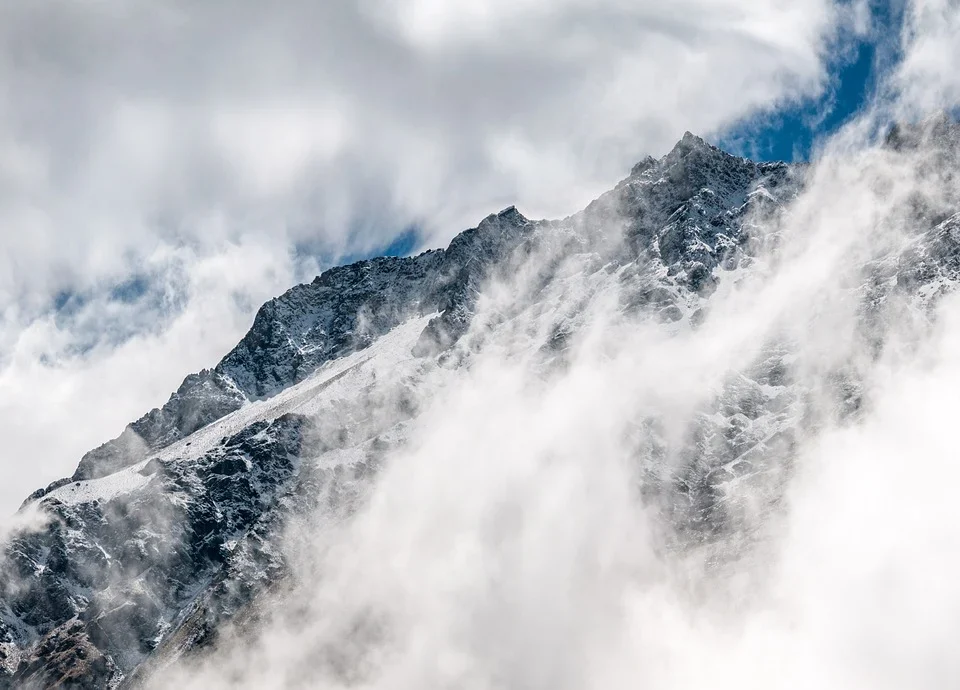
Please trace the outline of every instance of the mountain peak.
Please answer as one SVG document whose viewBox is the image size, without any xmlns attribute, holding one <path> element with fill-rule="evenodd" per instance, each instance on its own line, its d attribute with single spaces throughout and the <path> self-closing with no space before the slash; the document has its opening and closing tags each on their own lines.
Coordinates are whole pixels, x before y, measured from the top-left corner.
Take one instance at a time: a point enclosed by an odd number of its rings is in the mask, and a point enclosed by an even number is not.
<svg viewBox="0 0 960 690">
<path fill-rule="evenodd" d="M 649 155 L 635 164 L 631 170 L 630 176 L 637 176 L 656 166 L 658 160 Z"/>
<path fill-rule="evenodd" d="M 527 218 L 521 214 L 515 206 L 512 205 L 495 214 L 491 214 L 481 221 L 478 228 L 485 228 L 492 225 L 501 226 L 505 223 L 510 226 L 518 226 L 523 225 L 529 222 Z"/>
<path fill-rule="evenodd" d="M 708 150 L 713 148 L 710 144 L 700 137 L 693 134 L 689 131 L 686 131 L 681 139 L 667 155 L 667 157 L 681 157 L 685 156 L 691 152 L 697 150 Z"/>
<path fill-rule="evenodd" d="M 409 257 L 377 258 L 329 269 L 310 284 L 296 286 L 261 307 L 248 334 L 213 368 L 188 377 L 166 405 L 131 424 L 120 437 L 85 456 L 76 474 L 32 495 L 29 502 L 54 516 L 50 524 L 0 547 L 0 556 L 11 564 L 0 576 L 0 687 L 53 686 L 76 669 L 83 668 L 85 688 L 133 687 L 190 654 L 202 654 L 221 627 L 244 624 L 259 606 L 285 605 L 280 590 L 299 594 L 283 548 L 287 525 L 316 516 L 319 530 L 355 514 L 393 456 L 437 419 L 422 413 L 433 396 L 443 394 L 482 352 L 518 352 L 539 381 L 563 371 L 577 353 L 570 344 L 591 326 L 590 305 L 616 309 L 618 323 L 689 336 L 702 322 L 721 281 L 738 280 L 765 248 L 751 226 L 755 208 L 777 215 L 806 181 L 787 164 L 765 167 L 726 153 L 687 131 L 667 156 L 637 162 L 631 174 L 645 176 L 619 185 L 579 213 L 558 221 L 527 220 L 512 204 L 457 235 L 445 249 Z M 665 478 L 650 483 L 650 500 L 664 507 L 662 529 L 697 548 L 729 537 L 741 543 L 739 509 L 725 492 L 748 486 L 742 479 L 777 470 L 792 442 L 794 419 L 804 417 L 803 401 L 819 397 L 801 387 L 785 346 L 774 340 L 758 363 L 708 394 L 671 446 L 660 440 L 661 417 L 652 410 L 637 457 Z M 897 281 L 870 278 L 880 291 L 960 284 L 950 220 L 933 230 L 922 251 L 889 259 L 898 269 Z M 869 304 L 883 304 L 883 292 L 869 292 Z M 784 399 L 797 406 L 798 414 L 784 414 Z"/>
</svg>

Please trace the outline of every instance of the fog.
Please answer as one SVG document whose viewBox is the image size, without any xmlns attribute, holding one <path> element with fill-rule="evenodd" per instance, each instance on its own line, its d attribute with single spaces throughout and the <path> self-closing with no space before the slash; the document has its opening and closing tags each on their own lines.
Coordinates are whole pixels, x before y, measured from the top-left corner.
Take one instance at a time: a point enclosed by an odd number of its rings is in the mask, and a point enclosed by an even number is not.
<svg viewBox="0 0 960 690">
<path fill-rule="evenodd" d="M 384 468 L 347 516 L 320 510 L 291 526 L 286 542 L 293 575 L 283 594 L 267 600 L 262 627 L 222 637 L 212 654 L 165 669 L 156 687 L 573 688 L 949 688 L 960 682 L 960 665 L 951 643 L 960 630 L 960 591 L 953 582 L 960 539 L 954 423 L 960 367 L 960 307 L 948 281 L 920 293 L 889 289 L 921 234 L 958 210 L 957 153 L 945 155 L 935 136 L 937 117 L 926 121 L 919 146 L 899 150 L 883 145 L 886 118 L 944 105 L 955 78 L 929 59 L 936 40 L 953 39 L 960 8 L 950 3 L 914 3 L 904 36 L 904 60 L 872 106 L 826 145 L 788 208 L 749 220 L 766 247 L 751 267 L 725 272 L 701 324 L 666 325 L 626 315 L 620 307 L 618 275 L 564 244 L 546 242 L 510 280 L 487 286 L 471 331 L 453 356 L 415 372 L 421 413 L 384 459 Z M 777 414 L 754 421 L 768 425 L 751 456 L 753 471 L 722 484 L 720 529 L 698 523 L 689 499 L 656 483 L 689 459 L 698 425 L 713 423 L 725 392 L 744 374 L 771 358 L 788 362 L 790 383 L 775 395 Z M 545 356 L 539 348 L 555 319 L 574 310 L 575 334 L 561 357 Z M 393 386 L 401 373 L 382 371 L 377 385 Z M 560 264 L 546 288 L 539 280 L 543 268 Z"/>
<path fill-rule="evenodd" d="M 954 423 L 960 368 L 960 296 L 953 294 L 960 237 L 957 131 L 948 113 L 960 105 L 955 59 L 960 6 L 951 0 L 915 0 L 907 5 L 899 59 L 858 117 L 822 145 L 813 164 L 799 167 L 796 196 L 753 205 L 742 223 L 755 251 L 717 269 L 716 291 L 685 296 L 679 320 L 667 322 L 624 305 L 648 276 L 615 260 L 635 248 L 616 214 L 598 214 L 602 224 L 546 226 L 528 255 L 491 276 L 482 289 L 469 330 L 449 352 L 378 366 L 374 359 L 357 395 L 318 402 L 298 462 L 303 473 L 331 471 L 341 460 L 326 441 L 346 419 L 357 428 L 377 429 L 371 470 L 334 483 L 304 482 L 316 494 L 298 497 L 280 537 L 286 572 L 219 634 L 210 648 L 160 659 L 144 682 L 157 690 L 241 688 L 465 688 L 469 690 L 619 688 L 951 688 L 960 684 L 960 661 L 951 646 L 960 628 L 960 591 L 954 583 L 960 536 Z M 211 349 L 240 327 L 230 300 L 250 301 L 310 267 L 262 238 L 246 243 L 189 256 L 186 294 L 204 307 L 169 322 L 157 341 L 124 336 L 86 385 L 97 385 L 119 352 L 123 372 L 140 366 L 142 353 L 192 352 L 188 333 L 208 329 Z M 572 0 L 552 16 L 540 2 L 502 3 L 456 12 L 439 3 L 362 3 L 348 15 L 395 34 L 431 60 L 473 51 L 485 56 L 524 20 L 540 19 L 561 36 L 587 9 Z M 793 91 L 777 80 L 800 80 L 800 94 L 818 88 L 820 49 L 839 17 L 812 1 L 795 36 L 775 3 L 762 4 L 757 22 L 774 17 L 781 30 L 771 66 L 738 72 L 747 105 L 703 120 L 714 128 Z M 303 201 L 287 194 L 305 168 L 341 160 L 311 138 L 309 161 L 300 160 L 299 140 L 278 148 L 275 168 L 244 144 L 250 113 L 241 109 L 220 122 L 237 168 L 225 180 L 231 199 L 256 191 L 274 204 Z M 522 189 L 542 190 L 528 175 L 529 151 L 542 150 L 568 163 L 570 151 L 543 143 L 557 120 L 531 118 L 492 137 L 511 145 L 478 154 L 482 168 L 508 150 Z M 725 50 L 730 3 L 713 6 L 682 5 L 701 19 L 684 25 L 650 7 L 640 14 L 658 40 L 702 31 L 739 68 L 758 54 Z M 129 328 L 137 309 L 80 310 L 79 332 Z M 421 212 L 424 198 L 444 187 L 430 177 L 425 185 L 397 188 L 403 210 Z M 203 297 L 222 272 L 216 257 L 248 267 L 256 280 L 244 291 L 240 275 Z M 679 96 L 654 117 L 652 142 L 685 110 Z M 155 531 L 184 530 L 164 510 L 168 495 L 133 505 L 156 507 Z M 46 517 L 28 510 L 0 534 L 44 528 Z M 272 125 L 302 134 L 310 128 L 286 111 Z M 56 324 L 34 322 L 29 330 L 42 342 L 58 338 Z M 597 108 L 631 101 L 614 81 Z M 617 2 L 608 2 L 605 27 L 634 14 Z M 736 14 L 736 36 L 756 36 L 749 13 Z M 631 64 L 656 87 L 664 72 L 644 72 L 645 51 Z M 548 93 L 591 81 L 578 70 Z M 37 349 L 17 338 L 27 371 Z M 846 20 L 859 27 L 866 6 L 856 2 Z M 693 57 L 683 65 L 693 84 L 702 64 Z M 619 137 L 638 123 L 611 119 Z M 565 194 L 573 167 L 558 165 Z M 50 396 L 49 390 L 24 386 L 20 395 Z M 415 413 L 398 421 L 398 398 Z M 712 90 L 696 102 L 705 110 L 714 103 Z M 120 498 L 108 518 L 124 513 Z M 282 13 L 281 29 L 297 25 Z"/>
<path fill-rule="evenodd" d="M 871 29 L 867 3 L 820 0 L 786 3 L 773 0 L 594 1 L 454 2 L 373 0 L 313 3 L 300 0 L 197 8 L 192 2 L 0 2 L 0 430 L 5 440 L 0 504 L 10 513 L 28 493 L 72 472 L 79 457 L 164 400 L 187 374 L 212 365 L 244 335 L 259 304 L 328 266 L 359 255 L 377 254 L 404 230 L 415 227 L 420 248 L 439 247 L 491 211 L 515 203 L 532 216 L 557 217 L 574 212 L 617 181 L 642 155 L 666 152 L 685 130 L 715 136 L 749 118 L 831 92 L 829 66 L 836 53 Z"/>
</svg>

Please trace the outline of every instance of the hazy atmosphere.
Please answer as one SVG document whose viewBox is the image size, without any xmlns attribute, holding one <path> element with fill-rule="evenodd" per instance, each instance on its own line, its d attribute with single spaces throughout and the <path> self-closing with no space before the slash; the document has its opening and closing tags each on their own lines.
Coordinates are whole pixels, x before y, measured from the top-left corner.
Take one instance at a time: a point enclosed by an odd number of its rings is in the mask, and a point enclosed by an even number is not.
<svg viewBox="0 0 960 690">
<path fill-rule="evenodd" d="M 0 2 L 0 508 L 4 512 L 0 586 L 0 687 L 178 688 L 754 688 L 952 688 L 960 684 L 960 661 L 951 646 L 960 629 L 958 461 L 952 423 L 960 404 L 960 1 L 688 0 L 337 1 L 333 3 Z"/>
<path fill-rule="evenodd" d="M 220 4 L 108 2 L 4 2 L 0 8 L 0 205 L 1 241 L 0 418 L 5 438 L 3 502 L 12 510 L 33 488 L 71 472 L 79 456 L 164 399 L 187 373 L 212 365 L 244 334 L 261 302 L 349 256 L 378 254 L 406 229 L 417 227 L 417 246 L 437 248 L 490 212 L 515 203 L 528 217 L 562 217 L 576 211 L 624 176 L 644 155 L 664 155 L 686 130 L 708 138 L 837 89 L 828 68 L 858 35 L 872 35 L 870 5 L 808 0 L 797 2 L 519 2 L 301 2 Z M 915 68 L 949 78 L 954 63 L 925 44 L 938 39 L 955 52 L 946 29 L 929 26 Z M 871 37 L 878 42 L 899 42 L 894 34 Z M 939 90 L 933 86 L 915 99 L 932 98 Z M 922 8 L 935 16 L 951 8 Z"/>
</svg>

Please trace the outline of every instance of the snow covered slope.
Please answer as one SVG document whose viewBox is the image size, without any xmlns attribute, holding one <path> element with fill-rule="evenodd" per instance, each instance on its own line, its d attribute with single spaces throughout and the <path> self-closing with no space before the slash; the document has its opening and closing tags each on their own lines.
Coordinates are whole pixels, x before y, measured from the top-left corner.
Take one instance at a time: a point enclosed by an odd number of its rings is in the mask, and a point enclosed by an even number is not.
<svg viewBox="0 0 960 690">
<path fill-rule="evenodd" d="M 402 446 L 433 390 L 454 382 L 481 352 L 500 347 L 507 357 L 531 358 L 545 377 L 563 368 L 572 343 L 588 323 L 588 305 L 610 295 L 619 318 L 671 335 L 696 332 L 714 301 L 743 278 L 768 269 L 780 239 L 780 219 L 804 187 L 806 170 L 781 163 L 757 163 L 727 154 L 688 133 L 666 157 L 641 161 L 627 178 L 580 213 L 559 221 L 532 221 L 511 206 L 457 236 L 446 249 L 408 258 L 381 258 L 336 268 L 262 306 L 246 337 L 213 368 L 188 377 L 167 403 L 128 426 L 121 436 L 84 456 L 74 476 L 37 492 L 25 501 L 24 511 L 39 507 L 50 517 L 44 527 L 11 536 L 0 576 L 0 685 L 48 687 L 58 682 L 93 688 L 135 686 L 182 655 L 208 646 L 224 622 L 251 616 L 258 598 L 282 585 L 287 572 L 281 534 L 294 516 L 319 513 L 332 521 L 349 518 L 392 450 Z M 825 393 L 801 386 L 793 374 L 809 364 L 791 350 L 789 339 L 771 338 L 742 368 L 724 373 L 681 434 L 670 432 L 654 414 L 636 422 L 645 431 L 637 452 L 645 498 L 658 508 L 677 548 L 708 544 L 744 528 L 744 507 L 737 499 L 746 483 L 783 481 L 797 434 L 816 425 L 808 400 L 827 394 L 839 415 L 855 416 L 860 403 L 858 371 L 842 363 L 823 374 Z M 921 311 L 955 287 L 960 271 L 960 214 L 918 214 L 916 234 L 900 245 L 881 248 L 851 269 L 850 292 L 863 314 L 860 337 L 883 338 L 876 326 L 899 295 Z M 910 147 L 910 132 L 898 134 L 897 146 Z"/>
</svg>

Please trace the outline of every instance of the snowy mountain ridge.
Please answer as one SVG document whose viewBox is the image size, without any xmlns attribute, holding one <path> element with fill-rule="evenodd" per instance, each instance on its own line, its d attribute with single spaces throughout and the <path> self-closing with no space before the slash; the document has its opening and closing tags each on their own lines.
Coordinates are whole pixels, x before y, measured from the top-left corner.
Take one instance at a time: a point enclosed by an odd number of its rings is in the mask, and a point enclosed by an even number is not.
<svg viewBox="0 0 960 690">
<path fill-rule="evenodd" d="M 31 495 L 23 509 L 41 508 L 51 519 L 41 528 L 10 537 L 0 575 L 0 684 L 12 687 L 139 687 L 171 664 L 209 648 L 224 625 L 256 627 L 259 601 L 283 587 L 289 572 L 281 536 L 297 516 L 318 514 L 345 521 L 361 504 L 390 453 L 403 446 L 425 402 L 491 343 L 535 359 L 545 376 L 564 367 L 569 348 L 584 325 L 585 304 L 600 294 L 613 294 L 619 315 L 670 334 L 695 331 L 704 320 L 716 293 L 766 265 L 780 243 L 779 220 L 806 185 L 805 167 L 752 161 L 727 154 L 689 133 L 664 158 L 640 161 L 624 181 L 573 216 L 558 221 L 529 220 L 511 206 L 457 236 L 446 249 L 403 258 L 383 257 L 331 269 L 262 306 L 245 338 L 212 369 L 188 376 L 166 404 L 129 425 L 120 436 L 83 456 L 75 474 Z M 792 373 L 802 364 L 786 340 L 773 340 L 743 371 L 731 372 L 677 444 L 654 417 L 637 421 L 645 431 L 636 450 L 641 493 L 661 514 L 676 548 L 705 547 L 732 534 L 748 534 L 739 492 L 752 481 L 774 488 L 786 480 L 796 436 L 817 425 L 808 403 L 811 394 Z M 954 289 L 960 276 L 960 211 L 919 210 L 912 240 L 857 266 L 851 292 L 862 307 L 862 337 L 884 340 L 878 326 L 902 296 L 920 312 Z M 862 402 L 856 368 L 839 367 L 823 377 L 837 415 L 855 417 Z M 891 147 L 909 147 L 911 133 L 899 131 Z M 506 301 L 490 286 L 513 285 Z"/>
</svg>

